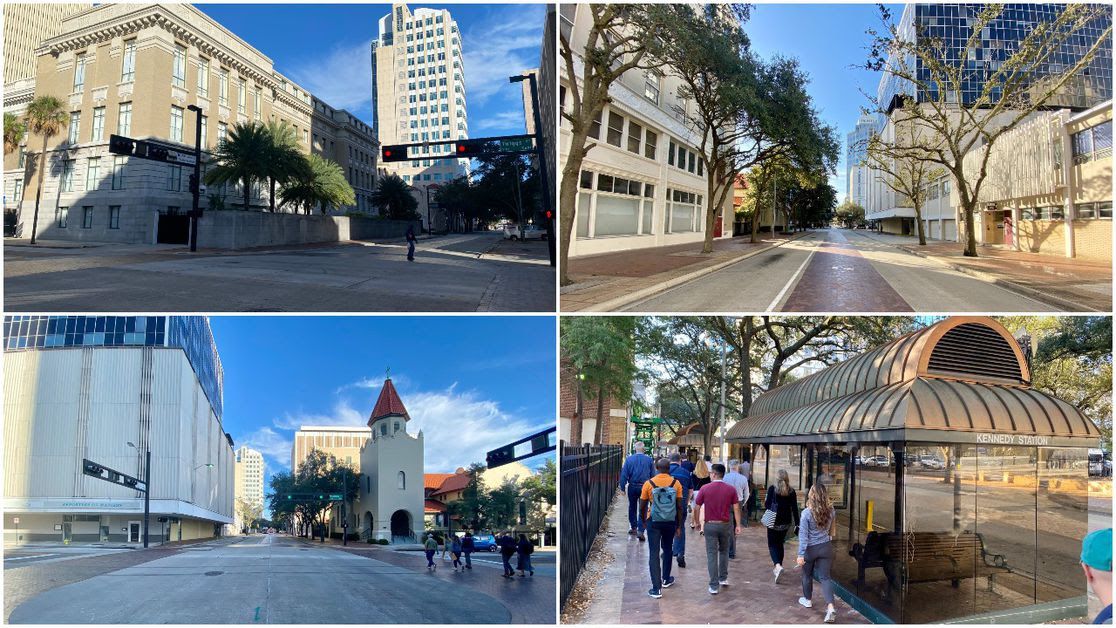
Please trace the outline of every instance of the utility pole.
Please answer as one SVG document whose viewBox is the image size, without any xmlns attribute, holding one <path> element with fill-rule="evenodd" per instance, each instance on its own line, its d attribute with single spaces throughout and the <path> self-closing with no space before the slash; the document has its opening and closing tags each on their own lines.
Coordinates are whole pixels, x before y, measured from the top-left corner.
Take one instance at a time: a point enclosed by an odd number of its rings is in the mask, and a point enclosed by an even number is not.
<svg viewBox="0 0 1116 628">
<path fill-rule="evenodd" d="M 197 248 L 198 222 L 200 213 L 201 159 L 202 132 L 201 131 L 203 116 L 201 107 L 191 104 L 188 109 L 196 113 L 194 160 L 194 171 L 191 177 L 192 209 L 190 215 L 190 252 L 196 252 Z"/>
<path fill-rule="evenodd" d="M 532 100 L 532 109 L 535 128 L 534 133 L 543 204 L 547 221 L 548 245 L 551 267 L 556 266 L 556 247 L 554 227 L 555 214 L 553 204 L 554 200 L 550 190 L 545 158 L 546 148 L 543 135 L 536 75 L 532 73 L 509 77 L 509 81 L 514 83 L 521 82 L 525 79 L 529 81 L 530 92 Z"/>
</svg>

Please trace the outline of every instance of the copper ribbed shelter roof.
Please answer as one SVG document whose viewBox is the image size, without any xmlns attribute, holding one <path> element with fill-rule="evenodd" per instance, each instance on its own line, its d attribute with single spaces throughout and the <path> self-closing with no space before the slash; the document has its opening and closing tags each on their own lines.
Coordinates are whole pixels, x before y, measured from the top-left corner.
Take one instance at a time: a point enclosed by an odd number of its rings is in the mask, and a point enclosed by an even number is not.
<svg viewBox="0 0 1116 628">
<path fill-rule="evenodd" d="M 997 321 L 982 317 L 952 317 L 829 368 L 761 395 L 752 405 L 752 415 L 734 424 L 726 439 L 737 442 L 761 442 L 888 438 L 902 439 L 918 436 L 915 431 L 950 440 L 970 440 L 981 434 L 990 443 L 1007 437 L 1017 444 L 1049 444 L 1054 439 L 1098 438 L 1100 430 L 1072 405 L 1030 388 L 1030 373 L 1018 343 Z"/>
</svg>

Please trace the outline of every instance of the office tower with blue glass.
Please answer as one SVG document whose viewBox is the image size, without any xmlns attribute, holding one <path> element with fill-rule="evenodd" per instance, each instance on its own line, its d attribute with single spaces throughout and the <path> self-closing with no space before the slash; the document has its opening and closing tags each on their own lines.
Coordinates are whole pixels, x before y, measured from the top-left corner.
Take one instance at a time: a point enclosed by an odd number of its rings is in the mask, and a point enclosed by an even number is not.
<svg viewBox="0 0 1116 628">
<path fill-rule="evenodd" d="M 4 544 L 43 542 L 143 544 L 144 501 L 142 492 L 84 475 L 83 460 L 90 460 L 122 474 L 144 479 L 146 452 L 151 452 L 149 543 L 219 537 L 234 520 L 234 459 L 232 439 L 222 428 L 223 375 L 220 357 L 206 317 L 146 316 L 33 316 L 7 316 L 4 321 Z"/>
</svg>

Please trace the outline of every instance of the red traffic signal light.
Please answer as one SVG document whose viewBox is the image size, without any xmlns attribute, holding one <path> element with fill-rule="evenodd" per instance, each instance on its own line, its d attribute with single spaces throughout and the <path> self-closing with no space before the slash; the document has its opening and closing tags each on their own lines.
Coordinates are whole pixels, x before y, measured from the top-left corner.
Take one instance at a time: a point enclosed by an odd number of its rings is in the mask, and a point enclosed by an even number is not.
<svg viewBox="0 0 1116 628">
<path fill-rule="evenodd" d="M 456 140 L 456 147 L 455 151 L 457 156 L 465 158 L 474 157 L 484 153 L 486 142 L 478 140 Z"/>
<path fill-rule="evenodd" d="M 382 162 L 392 162 L 405 161 L 409 159 L 408 154 L 408 149 L 407 145 L 391 145 L 382 147 Z"/>
<path fill-rule="evenodd" d="M 545 211 L 545 216 L 547 220 L 551 220 L 553 217 L 553 213 L 550 209 Z"/>
</svg>

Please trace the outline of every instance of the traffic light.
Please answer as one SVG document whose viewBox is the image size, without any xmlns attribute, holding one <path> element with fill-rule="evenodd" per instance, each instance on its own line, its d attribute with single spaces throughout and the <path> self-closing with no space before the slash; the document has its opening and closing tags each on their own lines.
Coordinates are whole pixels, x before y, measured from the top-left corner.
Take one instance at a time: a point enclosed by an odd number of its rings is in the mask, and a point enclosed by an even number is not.
<svg viewBox="0 0 1116 628">
<path fill-rule="evenodd" d="M 510 462 L 515 458 L 514 445 L 507 445 L 488 452 L 486 459 L 486 463 L 489 468 L 493 468 Z"/>
<path fill-rule="evenodd" d="M 408 160 L 408 149 L 407 145 L 390 145 L 382 147 L 382 162 L 395 162 Z"/>
<path fill-rule="evenodd" d="M 85 460 L 83 466 L 83 473 L 90 476 L 101 477 L 104 471 L 104 468 L 97 464 L 89 460 Z"/>
<path fill-rule="evenodd" d="M 123 136 L 113 134 L 110 135 L 109 150 L 110 154 L 128 155 L 132 155 L 135 148 L 135 142 L 130 138 Z"/>
<path fill-rule="evenodd" d="M 457 140 L 455 152 L 458 157 L 469 158 L 478 156 L 485 152 L 486 141 L 477 140 Z"/>
<path fill-rule="evenodd" d="M 548 221 L 553 219 L 553 213 L 550 209 L 545 211 L 545 216 Z"/>
</svg>

